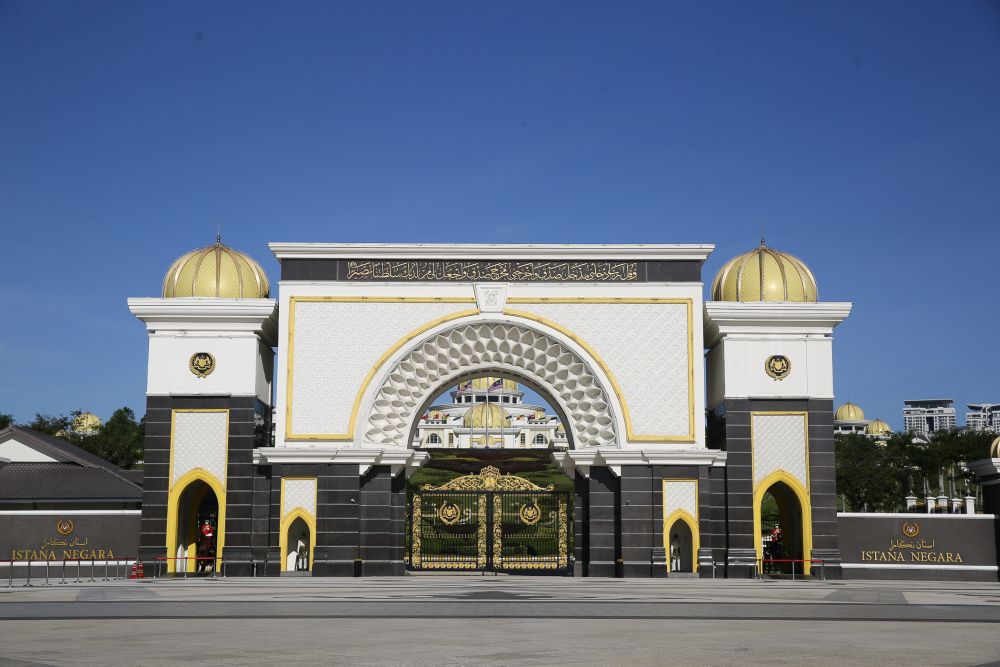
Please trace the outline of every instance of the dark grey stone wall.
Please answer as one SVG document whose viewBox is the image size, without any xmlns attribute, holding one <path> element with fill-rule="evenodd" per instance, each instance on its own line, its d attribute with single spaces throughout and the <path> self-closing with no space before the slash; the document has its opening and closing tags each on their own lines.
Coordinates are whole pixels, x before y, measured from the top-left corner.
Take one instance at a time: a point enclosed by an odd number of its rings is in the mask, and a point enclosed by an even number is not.
<svg viewBox="0 0 1000 667">
<path fill-rule="evenodd" d="M 826 560 L 826 577 L 833 578 L 840 577 L 838 541 L 836 522 L 836 482 L 834 454 L 832 400 L 801 400 L 727 399 L 717 414 L 725 423 L 725 446 L 728 458 L 726 469 L 726 495 L 727 575 L 731 577 L 753 576 L 756 554 L 753 521 L 753 478 L 750 421 L 752 412 L 785 411 L 801 411 L 808 413 L 809 429 L 809 462 L 811 515 L 813 530 L 813 558 Z"/>
<path fill-rule="evenodd" d="M 171 418 L 174 409 L 229 409 L 229 428 L 227 482 L 227 505 L 225 533 L 225 556 L 233 559 L 249 558 L 253 480 L 252 450 L 261 437 L 254 415 L 269 410 L 256 397 L 212 397 L 148 396 L 145 424 L 143 502 L 139 541 L 139 558 L 150 561 L 166 555 L 166 534 Z"/>
<path fill-rule="evenodd" d="M 619 557 L 621 546 L 620 539 L 621 535 L 620 526 L 621 518 L 619 500 L 620 487 L 618 478 L 607 468 L 591 467 L 587 487 L 588 498 L 586 527 L 588 551 L 587 556 L 586 576 L 605 577 L 614 577 L 616 573 L 616 561 Z"/>
<path fill-rule="evenodd" d="M 405 480 L 402 473 L 394 479 L 388 466 L 375 466 L 361 479 L 360 500 L 361 543 L 360 547 L 361 575 L 369 576 L 400 575 L 404 573 L 405 527 Z"/>
</svg>

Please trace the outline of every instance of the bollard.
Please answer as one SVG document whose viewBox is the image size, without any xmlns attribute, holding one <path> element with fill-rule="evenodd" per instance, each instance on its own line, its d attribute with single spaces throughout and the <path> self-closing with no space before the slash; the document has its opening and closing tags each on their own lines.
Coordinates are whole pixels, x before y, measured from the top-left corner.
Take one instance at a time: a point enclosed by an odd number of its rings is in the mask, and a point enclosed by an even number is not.
<svg viewBox="0 0 1000 667">
<path fill-rule="evenodd" d="M 23 587 L 31 587 L 31 570 L 32 560 L 29 558 L 27 562 L 28 563 L 27 568 L 27 576 L 26 583 L 21 586 Z"/>
</svg>

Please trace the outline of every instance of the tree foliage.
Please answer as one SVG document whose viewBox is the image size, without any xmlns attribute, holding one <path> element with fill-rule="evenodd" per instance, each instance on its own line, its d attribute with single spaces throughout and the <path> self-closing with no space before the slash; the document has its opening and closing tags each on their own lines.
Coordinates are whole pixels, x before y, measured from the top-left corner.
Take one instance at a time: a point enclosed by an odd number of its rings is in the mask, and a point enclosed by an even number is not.
<svg viewBox="0 0 1000 667">
<path fill-rule="evenodd" d="M 6 428 L 14 423 L 14 419 L 13 415 L 5 413 L 0 413 L 0 429 Z"/>
<path fill-rule="evenodd" d="M 957 495 L 975 494 L 971 486 L 976 480 L 965 464 L 971 461 L 988 457 L 990 445 L 995 435 L 987 433 L 952 430 L 939 432 L 926 439 L 915 439 L 911 433 L 894 433 L 886 440 L 879 442 L 858 434 L 839 434 L 835 436 L 837 460 L 837 487 L 849 509 L 855 511 L 891 511 L 904 509 L 907 495 L 922 497 L 926 494 L 952 496 L 953 489 Z"/>
</svg>

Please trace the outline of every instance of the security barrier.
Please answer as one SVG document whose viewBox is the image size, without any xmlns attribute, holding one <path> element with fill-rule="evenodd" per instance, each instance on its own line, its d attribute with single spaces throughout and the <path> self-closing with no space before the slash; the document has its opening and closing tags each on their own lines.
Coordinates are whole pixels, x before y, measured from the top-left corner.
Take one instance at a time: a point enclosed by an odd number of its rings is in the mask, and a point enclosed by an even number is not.
<svg viewBox="0 0 1000 667">
<path fill-rule="evenodd" d="M 799 578 L 805 579 L 805 563 L 819 564 L 820 574 L 820 579 L 825 581 L 825 561 L 818 559 L 766 559 L 762 558 L 757 560 L 757 579 L 761 579 L 764 575 L 779 574 L 787 574 L 783 571 L 775 571 L 766 565 L 783 564 L 790 564 L 791 576 L 792 581 L 796 580 L 796 564 L 800 564 L 799 571 Z"/>
<path fill-rule="evenodd" d="M 95 559 L 55 560 L 36 561 L 32 560 L 17 561 L 11 560 L 0 560 L 0 568 L 6 568 L 7 572 L 8 588 L 14 587 L 14 582 L 23 580 L 20 587 L 46 586 L 55 584 L 82 583 L 122 580 L 126 579 L 130 570 L 139 561 L 135 558 L 100 560 Z"/>
</svg>

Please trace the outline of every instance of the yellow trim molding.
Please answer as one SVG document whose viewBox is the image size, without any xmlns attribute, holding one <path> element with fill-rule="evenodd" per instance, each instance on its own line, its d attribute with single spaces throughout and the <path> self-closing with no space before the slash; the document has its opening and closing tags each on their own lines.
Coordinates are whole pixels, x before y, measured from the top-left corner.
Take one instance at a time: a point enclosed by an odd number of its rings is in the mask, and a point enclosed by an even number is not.
<svg viewBox="0 0 1000 667">
<path fill-rule="evenodd" d="M 808 492 L 794 476 L 783 470 L 778 470 L 767 476 L 755 489 L 753 499 L 754 525 L 754 543 L 759 567 L 760 561 L 763 557 L 763 549 L 761 531 L 761 504 L 765 493 L 775 484 L 780 482 L 788 486 L 796 496 L 800 506 L 802 517 L 802 536 L 803 558 L 807 561 L 803 565 L 804 572 L 807 576 L 811 571 L 811 563 L 808 562 L 811 557 L 812 547 L 812 536 L 811 505 Z"/>
<path fill-rule="evenodd" d="M 667 570 L 670 571 L 670 557 L 669 530 L 678 519 L 686 522 L 691 531 L 693 552 L 692 557 L 693 572 L 697 572 L 698 564 L 698 554 L 700 547 L 700 521 L 699 480 L 695 478 L 663 478 L 661 484 L 661 502 L 665 503 L 667 484 L 671 482 L 679 482 L 689 484 L 694 483 L 695 505 L 695 516 L 692 517 L 690 513 L 685 510 L 678 508 L 665 515 L 663 521 L 663 543 L 667 558 Z M 662 511 L 666 511 L 665 505 Z"/>
<path fill-rule="evenodd" d="M 212 474 L 201 468 L 195 468 L 183 475 L 171 489 L 168 495 L 167 512 L 166 540 L 167 556 L 167 573 L 177 572 L 175 559 L 178 546 L 178 525 L 179 521 L 178 512 L 180 500 L 187 488 L 196 481 L 204 482 L 212 491 L 215 495 L 218 503 L 218 524 L 216 528 L 218 534 L 216 552 L 217 563 L 222 561 L 225 539 L 226 495 L 224 487 Z M 186 553 L 187 557 L 186 568 L 187 572 L 195 572 L 196 562 L 191 559 L 192 555 L 190 546 Z"/>
<path fill-rule="evenodd" d="M 549 327 L 558 331 L 580 345 L 596 362 L 608 378 L 621 406 L 625 422 L 627 440 L 633 442 L 695 442 L 694 336 L 693 327 L 693 300 L 689 298 L 509 298 L 506 303 L 523 304 L 679 304 L 686 304 L 687 314 L 688 364 L 688 409 L 689 428 L 687 435 L 637 435 L 634 431 L 629 407 L 619 384 L 607 364 L 596 350 L 583 339 L 565 327 L 545 317 L 527 311 L 506 308 L 504 314 L 531 320 Z"/>
<path fill-rule="evenodd" d="M 181 496 L 191 482 L 201 479 L 214 491 L 219 507 L 218 524 L 217 557 L 221 559 L 225 533 L 225 479 L 219 480 L 212 474 L 203 468 L 197 467 L 185 473 L 176 483 L 172 482 L 174 475 L 175 431 L 177 413 L 226 413 L 226 428 L 223 445 L 225 453 L 223 467 L 224 472 L 228 470 L 229 408 L 217 408 L 203 409 L 187 408 L 172 410 L 171 417 L 168 476 L 168 490 L 166 544 L 168 558 L 175 558 L 177 546 L 178 503 Z M 168 560 L 168 572 L 174 572 L 176 561 Z M 187 566 L 189 572 L 194 571 L 195 564 L 189 560 Z"/>
<path fill-rule="evenodd" d="M 381 356 L 368 372 L 361 385 L 354 402 L 349 420 L 349 429 L 348 433 L 324 434 L 301 434 L 292 432 L 293 414 L 294 343 L 296 305 L 300 302 L 363 303 L 449 303 L 462 304 L 477 303 L 474 297 L 433 297 L 313 296 L 290 296 L 287 353 L 285 423 L 285 440 L 350 441 L 354 440 L 356 419 L 364 395 L 373 377 L 385 362 L 402 347 L 421 334 L 448 321 L 479 314 L 478 308 L 458 311 L 435 319 L 413 330 L 400 339 Z"/>
<path fill-rule="evenodd" d="M 280 571 L 287 571 L 287 564 L 288 530 L 296 517 L 301 517 L 306 524 L 310 531 L 309 554 L 308 570 L 312 570 L 317 533 L 315 517 L 300 506 L 290 509 L 286 509 L 286 480 L 309 481 L 313 482 L 314 494 L 314 508 L 318 508 L 318 478 L 313 476 L 290 476 L 281 478 L 280 489 L 280 513 L 281 519 L 279 537 L 279 549 L 282 560 L 280 566 Z"/>
</svg>

